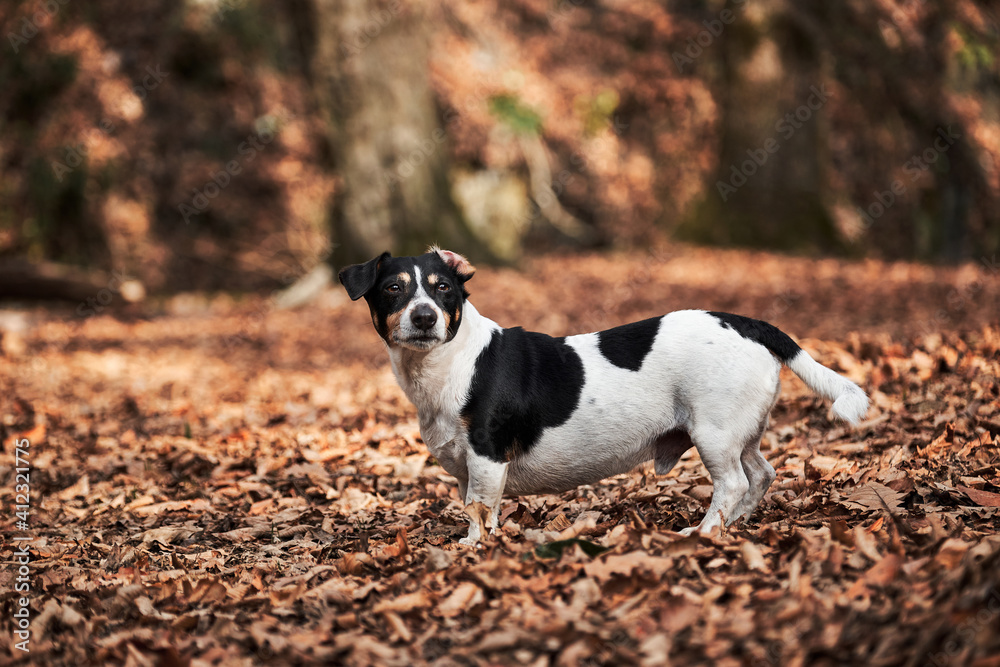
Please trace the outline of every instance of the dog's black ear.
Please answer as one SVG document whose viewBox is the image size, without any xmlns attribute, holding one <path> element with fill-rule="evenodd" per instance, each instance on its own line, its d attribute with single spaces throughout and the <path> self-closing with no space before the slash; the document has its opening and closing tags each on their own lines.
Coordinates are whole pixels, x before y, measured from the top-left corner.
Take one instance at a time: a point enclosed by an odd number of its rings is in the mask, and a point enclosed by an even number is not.
<svg viewBox="0 0 1000 667">
<path fill-rule="evenodd" d="M 386 259 L 391 257 L 390 252 L 384 252 L 379 256 L 365 263 L 348 266 L 341 270 L 338 275 L 340 281 L 345 287 L 352 300 L 357 300 L 363 296 L 374 286 L 378 273 L 379 265 Z"/>
</svg>

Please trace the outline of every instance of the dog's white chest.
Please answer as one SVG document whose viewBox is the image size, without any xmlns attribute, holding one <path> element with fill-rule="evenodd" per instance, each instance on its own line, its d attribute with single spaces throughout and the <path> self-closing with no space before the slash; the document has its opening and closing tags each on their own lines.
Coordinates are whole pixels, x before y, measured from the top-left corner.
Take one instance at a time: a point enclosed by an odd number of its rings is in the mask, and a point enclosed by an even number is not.
<svg viewBox="0 0 1000 667">
<path fill-rule="evenodd" d="M 446 416 L 439 414 L 420 416 L 420 425 L 421 435 L 429 451 L 445 470 L 460 481 L 464 481 L 467 477 L 466 458 L 467 447 L 460 432 L 457 416 Z"/>
</svg>

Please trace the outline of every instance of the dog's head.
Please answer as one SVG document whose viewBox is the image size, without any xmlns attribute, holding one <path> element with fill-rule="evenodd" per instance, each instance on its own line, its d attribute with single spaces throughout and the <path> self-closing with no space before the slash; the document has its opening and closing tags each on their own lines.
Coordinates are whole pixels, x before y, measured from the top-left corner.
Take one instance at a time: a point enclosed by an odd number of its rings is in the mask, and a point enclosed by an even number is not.
<svg viewBox="0 0 1000 667">
<path fill-rule="evenodd" d="M 468 295 L 464 285 L 474 274 L 475 268 L 461 255 L 432 246 L 426 254 L 415 257 L 393 257 L 387 252 L 363 264 L 349 266 L 340 271 L 339 278 L 353 301 L 364 297 L 368 303 L 375 329 L 388 345 L 423 351 L 427 351 L 454 338 L 461 323 L 464 302 Z"/>
</svg>

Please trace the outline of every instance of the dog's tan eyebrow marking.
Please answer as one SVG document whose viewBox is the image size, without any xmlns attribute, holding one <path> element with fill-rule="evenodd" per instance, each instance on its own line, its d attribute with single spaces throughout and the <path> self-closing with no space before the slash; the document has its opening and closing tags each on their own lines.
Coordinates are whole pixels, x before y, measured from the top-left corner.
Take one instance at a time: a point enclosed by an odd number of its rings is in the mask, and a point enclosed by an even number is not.
<svg viewBox="0 0 1000 667">
<path fill-rule="evenodd" d="M 434 285 L 440 281 L 440 277 L 437 273 L 433 273 L 428 275 L 427 280 L 429 285 Z"/>
<path fill-rule="evenodd" d="M 405 272 L 401 272 L 396 276 L 397 280 L 398 280 L 406 285 L 410 284 L 411 278 L 410 274 Z"/>
</svg>

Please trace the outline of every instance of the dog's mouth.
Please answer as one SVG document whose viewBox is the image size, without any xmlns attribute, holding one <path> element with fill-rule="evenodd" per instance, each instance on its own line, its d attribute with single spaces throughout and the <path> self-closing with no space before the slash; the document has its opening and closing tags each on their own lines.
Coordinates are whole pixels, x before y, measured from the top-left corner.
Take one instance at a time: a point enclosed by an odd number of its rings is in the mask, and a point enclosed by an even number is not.
<svg viewBox="0 0 1000 667">
<path fill-rule="evenodd" d="M 393 338 L 394 342 L 402 347 L 419 351 L 425 351 L 431 349 L 444 342 L 442 339 L 432 334 L 414 334 L 403 336 L 397 333 Z"/>
</svg>

